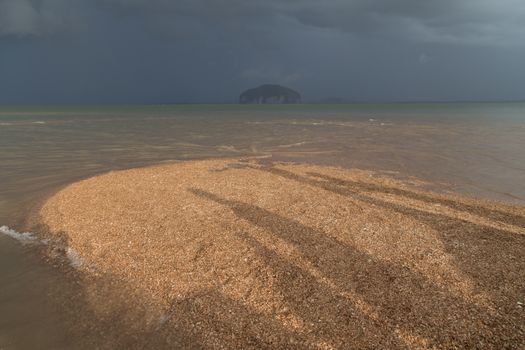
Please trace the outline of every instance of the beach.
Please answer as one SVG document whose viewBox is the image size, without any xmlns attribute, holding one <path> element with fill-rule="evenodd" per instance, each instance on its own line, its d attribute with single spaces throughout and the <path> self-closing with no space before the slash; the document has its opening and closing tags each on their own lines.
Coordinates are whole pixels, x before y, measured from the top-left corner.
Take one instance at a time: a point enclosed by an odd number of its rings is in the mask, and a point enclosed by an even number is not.
<svg viewBox="0 0 525 350">
<path fill-rule="evenodd" d="M 411 350 L 464 349 L 525 350 L 525 45 L 525 1 L 460 1 L 328 1 L 0 0 L 0 350 L 159 350 L 330 349 Z"/>
<path fill-rule="evenodd" d="M 249 214 L 257 218 L 276 213 L 292 223 L 291 231 L 311 230 L 332 236 L 353 247 L 331 254 L 339 257 L 360 248 L 376 259 L 379 253 L 362 242 L 358 222 L 365 222 L 350 200 L 353 190 L 365 195 L 389 192 L 384 199 L 404 202 L 409 193 L 389 190 L 388 185 L 414 187 L 435 199 L 442 195 L 453 197 L 427 206 L 423 197 L 411 197 L 416 208 L 444 210 L 450 207 L 466 213 L 475 211 L 491 228 L 494 222 L 511 224 L 504 229 L 516 232 L 525 201 L 523 104 L 518 103 L 484 104 L 434 104 L 239 106 L 217 105 L 99 107 L 51 107 L 0 109 L 0 281 L 0 349 L 83 349 L 87 348 L 174 347 L 176 338 L 185 347 L 265 346 L 273 334 L 279 335 L 276 345 L 291 347 L 283 332 L 305 347 L 332 336 L 338 345 L 344 332 L 377 346 L 403 347 L 404 337 L 445 344 L 455 332 L 445 325 L 443 343 L 435 331 L 416 330 L 441 323 L 427 320 L 420 327 L 414 318 L 404 327 L 387 313 L 400 314 L 398 305 L 411 305 L 413 298 L 378 301 L 376 297 L 359 296 L 381 319 L 381 325 L 358 336 L 348 325 L 337 331 L 327 324 L 349 319 L 335 319 L 334 303 L 328 302 L 330 318 L 316 328 L 314 320 L 319 311 L 308 313 L 291 301 L 299 291 L 286 282 L 255 275 L 248 280 L 263 286 L 274 285 L 264 309 L 261 288 L 254 292 L 259 297 L 246 301 L 237 294 L 220 290 L 216 305 L 203 298 L 200 304 L 187 295 L 176 296 L 182 289 L 191 294 L 203 290 L 203 284 L 184 284 L 191 276 L 176 273 L 175 266 L 185 265 L 198 244 L 168 235 L 180 224 L 191 238 L 195 230 L 213 229 L 238 261 L 247 244 L 241 238 L 227 239 L 236 226 L 264 244 L 283 230 L 281 226 L 260 229 L 278 232 L 269 236 L 254 231 L 249 219 L 226 210 L 230 202 L 217 202 L 187 190 L 195 187 L 227 201 L 237 201 L 266 210 Z M 102 233 L 93 248 L 70 231 L 48 230 L 40 223 L 40 211 L 61 192 L 122 171 L 143 171 L 152 165 L 164 177 L 163 166 L 172 167 L 187 186 L 184 190 L 167 180 L 163 197 L 156 192 L 155 181 L 141 184 L 145 199 L 129 197 L 129 204 L 143 202 L 145 207 L 118 210 L 134 222 L 106 221 L 106 216 L 88 223 Z M 517 265 L 508 262 L 504 242 L 523 252 L 514 235 L 496 235 L 494 239 L 471 238 L 476 226 L 459 226 L 457 238 L 448 235 L 443 246 L 441 231 L 450 232 L 451 228 L 433 219 L 413 221 L 422 214 L 403 210 L 383 213 L 374 202 L 366 201 L 359 206 L 374 209 L 394 231 L 400 233 L 406 222 L 429 231 L 437 250 L 445 252 L 456 270 L 466 271 L 459 277 L 482 282 L 484 291 L 500 288 L 505 301 L 496 303 L 518 313 L 520 297 L 514 298 L 502 290 L 516 291 L 523 279 L 517 272 L 500 277 L 506 283 L 498 288 L 498 275 Z M 264 247 L 276 251 L 280 268 L 267 267 L 254 251 L 246 253 L 261 271 L 302 271 L 314 258 L 300 241 L 283 245 L 282 239 Z M 325 263 L 319 271 L 311 270 L 298 287 L 307 291 L 310 283 L 315 293 L 330 296 L 335 292 L 356 293 L 352 280 L 330 273 Z M 110 182 L 98 185 L 100 192 L 79 204 L 73 201 L 63 203 L 63 224 L 77 220 L 88 231 L 84 217 L 98 206 L 100 198 L 123 199 Z M 168 209 L 178 196 L 192 205 L 185 209 L 175 209 L 189 215 L 185 221 L 177 221 L 170 216 L 146 219 L 166 202 Z M 150 232 L 141 244 L 146 252 L 108 238 L 102 226 L 116 234 Z M 224 169 L 221 162 L 240 163 L 245 168 L 224 172 L 231 180 L 223 179 L 214 188 L 208 183 L 222 172 L 209 172 L 209 168 Z M 330 178 L 364 180 L 388 179 L 374 187 L 344 189 L 346 185 Z M 506 318 L 496 338 L 487 344 L 501 344 L 503 337 L 517 338 Z M 191 317 L 194 307 L 221 310 L 223 304 L 235 311 L 214 318 L 201 311 Z M 302 176 L 291 178 L 285 173 L 268 172 L 272 165 L 297 164 L 284 169 Z M 169 283 L 157 278 L 156 267 L 179 285 L 169 293 Z M 420 264 L 418 258 L 412 261 L 401 252 L 395 264 Z M 381 245 L 382 251 L 398 252 L 393 238 Z M 134 270 L 122 270 L 126 262 L 114 253 L 128 254 Z M 341 301 L 343 310 L 354 310 L 364 303 Z M 394 345 L 367 337 L 384 326 L 378 337 L 392 340 Z M 279 316 L 279 309 L 285 303 L 293 316 Z M 259 328 L 263 334 L 249 345 L 246 334 L 257 334 Z M 365 274 L 379 267 L 358 262 Z M 200 338 L 227 337 L 231 332 L 245 335 L 212 341 Z M 329 175 L 325 179 L 299 173 L 302 166 L 305 172 Z M 379 290 L 385 289 L 376 277 L 369 282 Z M 161 255 L 172 256 L 173 272 Z M 464 321 L 458 334 L 472 326 L 472 321 Z M 275 297 L 280 285 L 290 293 Z M 472 331 L 478 337 L 466 343 L 473 344 L 485 331 Z M 194 216 L 199 207 L 209 219 Z M 246 168 L 243 159 L 262 169 Z M 238 328 L 258 319 L 251 329 Z M 300 320 L 299 329 L 285 325 Z M 416 296 L 425 296 L 415 282 Z M 360 316 L 358 324 L 374 322 Z M 178 244 L 189 247 L 187 251 L 177 251 Z M 206 261 L 223 261 L 213 254 Z M 181 306 L 177 310 L 169 305 L 176 300 Z M 111 261 L 115 269 L 101 269 Z M 238 326 L 234 318 L 245 314 Z M 353 264 L 341 258 L 342 267 Z M 106 212 L 121 207 L 116 202 Z M 325 242 L 316 234 L 314 242 Z M 141 183 L 142 174 L 132 181 Z M 202 283 L 211 283 L 211 274 Z M 462 311 L 458 317 L 471 317 Z M 402 288 L 413 288 L 407 281 Z M 191 187 L 190 173 L 196 182 Z M 216 329 L 209 320 L 216 319 Z M 372 312 L 353 311 L 360 315 Z M 440 310 L 430 303 L 426 307 Z"/>
<path fill-rule="evenodd" d="M 471 198 L 438 189 L 436 185 L 413 177 L 400 179 L 381 172 L 275 161 L 267 157 L 236 158 L 179 162 L 107 173 L 68 185 L 45 201 L 27 224 L 51 242 L 46 249 L 48 258 L 67 270 L 79 284 L 84 312 L 71 317 L 79 334 L 100 326 L 106 348 L 304 348 L 321 349 L 360 348 L 381 349 L 518 348 L 525 343 L 525 259 L 525 207 Z M 78 339 L 88 343 L 97 344 L 97 337 Z"/>
</svg>

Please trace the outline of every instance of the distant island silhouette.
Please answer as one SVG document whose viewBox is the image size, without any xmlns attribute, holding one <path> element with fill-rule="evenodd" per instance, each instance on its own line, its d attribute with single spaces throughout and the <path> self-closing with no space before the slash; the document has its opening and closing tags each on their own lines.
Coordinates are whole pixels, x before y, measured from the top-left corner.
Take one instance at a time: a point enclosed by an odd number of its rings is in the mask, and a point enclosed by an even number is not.
<svg viewBox="0 0 525 350">
<path fill-rule="evenodd" d="M 239 103 L 244 104 L 292 104 L 301 103 L 301 96 L 298 92 L 286 87 L 278 85 L 267 84 L 247 90 L 240 95 L 239 99 Z"/>
</svg>

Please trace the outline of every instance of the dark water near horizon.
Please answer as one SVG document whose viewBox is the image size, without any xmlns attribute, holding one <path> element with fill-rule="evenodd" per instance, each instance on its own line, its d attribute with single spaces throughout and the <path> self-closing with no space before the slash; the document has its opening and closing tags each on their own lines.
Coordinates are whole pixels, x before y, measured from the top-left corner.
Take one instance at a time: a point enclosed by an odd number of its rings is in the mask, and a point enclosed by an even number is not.
<svg viewBox="0 0 525 350">
<path fill-rule="evenodd" d="M 147 165 L 165 161 L 256 155 L 268 155 L 277 160 L 309 162 L 345 167 L 388 171 L 446 184 L 449 188 L 469 194 L 525 206 L 525 103 L 487 103 L 473 104 L 453 103 L 449 104 L 390 104 L 257 106 L 215 105 L 92 107 L 79 108 L 61 107 L 0 108 L 0 224 L 17 228 L 30 206 L 48 192 L 70 182 L 107 171 Z M 72 348 L 75 341 L 67 338 L 63 323 L 63 315 L 48 295 L 56 291 L 65 278 L 59 272 L 41 261 L 30 246 L 24 246 L 10 237 L 0 235 L 0 349 L 43 349 Z"/>
</svg>

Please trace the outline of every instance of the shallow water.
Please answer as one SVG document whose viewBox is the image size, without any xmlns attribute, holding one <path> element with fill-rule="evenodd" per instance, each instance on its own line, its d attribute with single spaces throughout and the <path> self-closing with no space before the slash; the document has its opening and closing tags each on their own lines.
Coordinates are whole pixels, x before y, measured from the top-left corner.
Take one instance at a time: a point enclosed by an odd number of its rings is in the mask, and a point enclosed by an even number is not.
<svg viewBox="0 0 525 350">
<path fill-rule="evenodd" d="M 219 106 L 172 106 L 81 108 L 56 107 L 36 108 L 0 108 L 0 224 L 18 228 L 30 205 L 57 187 L 75 180 L 103 172 L 169 161 L 225 156 L 268 155 L 277 160 L 307 161 L 322 164 L 390 171 L 448 184 L 452 189 L 479 196 L 525 205 L 525 103 L 500 103 L 496 104 L 401 104 L 379 105 Z M 59 272 L 39 259 L 31 246 L 25 246 L 6 236 L 0 236 L 0 349 L 71 348 L 60 310 L 47 296 L 68 284 Z"/>
</svg>

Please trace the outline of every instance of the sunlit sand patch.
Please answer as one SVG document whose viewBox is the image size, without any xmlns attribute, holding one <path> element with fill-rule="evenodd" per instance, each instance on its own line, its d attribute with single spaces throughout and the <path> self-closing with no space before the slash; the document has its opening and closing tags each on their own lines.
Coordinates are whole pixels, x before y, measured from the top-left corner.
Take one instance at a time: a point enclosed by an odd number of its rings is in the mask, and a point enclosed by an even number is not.
<svg viewBox="0 0 525 350">
<path fill-rule="evenodd" d="M 525 234 L 525 209 L 426 191 L 412 179 L 410 184 L 376 173 L 300 164 L 271 164 L 254 159 L 228 159 L 185 162 L 109 173 L 72 184 L 51 197 L 41 208 L 38 222 L 50 236 L 60 235 L 82 264 L 79 268 L 95 265 L 99 274 L 108 276 L 128 286 L 122 297 L 142 308 L 142 299 L 129 297 L 134 293 L 144 295 L 162 311 L 151 320 L 162 321 L 157 336 L 168 339 L 191 340 L 197 348 L 259 348 L 263 347 L 340 348 L 350 345 L 356 348 L 442 348 L 517 345 L 525 341 L 525 315 L 516 303 L 522 300 L 525 286 Z M 105 302 L 95 298 L 93 304 Z"/>
</svg>

